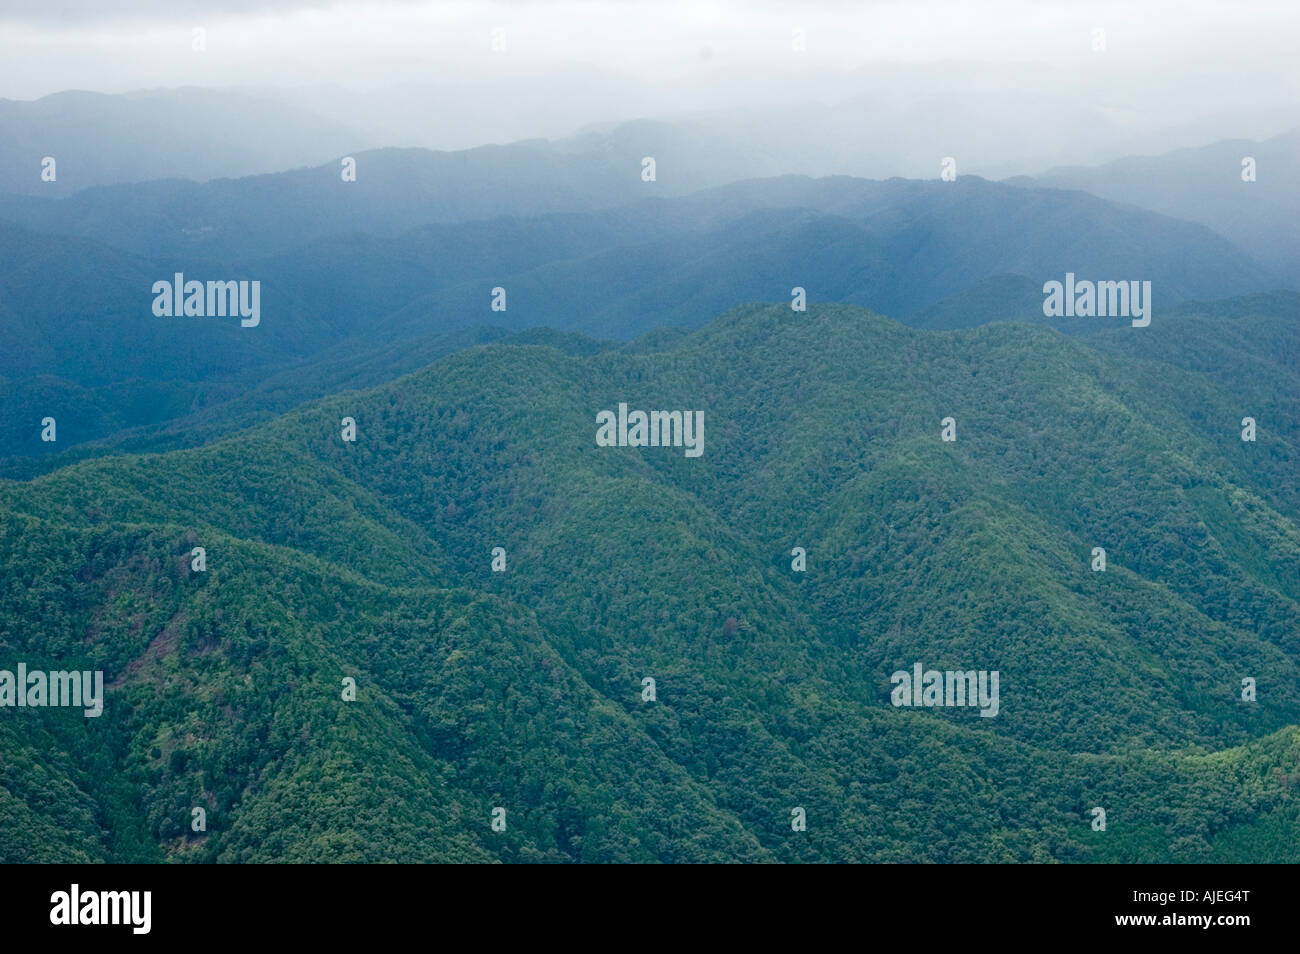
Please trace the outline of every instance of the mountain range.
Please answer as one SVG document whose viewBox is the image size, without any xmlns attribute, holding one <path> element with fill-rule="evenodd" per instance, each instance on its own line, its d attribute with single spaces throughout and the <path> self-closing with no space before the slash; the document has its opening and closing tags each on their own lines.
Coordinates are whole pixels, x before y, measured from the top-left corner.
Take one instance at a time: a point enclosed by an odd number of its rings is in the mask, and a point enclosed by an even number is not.
<svg viewBox="0 0 1300 954">
<path fill-rule="evenodd" d="M 742 103 L 722 66 L 700 100 L 582 68 L 522 92 L 514 76 L 464 94 L 449 86 L 62 93 L 29 103 L 0 100 L 0 633 L 0 703 L 16 669 L 103 672 L 103 712 L 0 705 L 0 862 L 1300 862 L 1300 192 L 1285 172 L 1300 162 L 1300 130 L 1284 132 L 1274 93 L 1224 120 L 1225 91 L 1205 95 L 1200 121 L 1163 113 L 1171 79 L 1155 77 L 1124 112 L 1106 106 L 1118 76 L 1099 69 L 1064 99 L 1026 79 L 1038 68 L 884 67 L 843 74 L 839 101 L 814 102 L 797 65 L 763 75 L 768 105 L 714 109 L 709 98 Z M 1151 318 L 1045 316 L 1046 282 L 1149 282 Z M 157 315 L 155 284 L 181 280 L 256 283 L 260 319 Z M 967 672 L 987 698 L 899 697 L 900 676 Z M 636 413 L 692 425 L 651 443 L 634 439 Z M 691 114 L 655 112 L 659 101 L 694 102 Z M 57 181 L 39 177 L 45 155 L 57 157 Z"/>
<path fill-rule="evenodd" d="M 1300 185 L 1290 172 L 1300 161 L 1300 128 L 1263 141 L 1229 140 L 1154 156 L 1132 156 L 1095 167 L 1067 167 L 1052 169 L 1031 179 L 1015 178 L 1012 183 L 1076 189 L 1113 201 L 1130 204 L 1211 227 L 1296 288 L 1300 278 L 1300 241 L 1295 223 L 1300 220 Z"/>
<path fill-rule="evenodd" d="M 84 461 L 25 483 L 0 482 L 0 664 L 105 670 L 105 717 L 38 708 L 0 719 L 0 853 L 6 861 L 383 861 L 1299 861 L 1300 791 L 1300 492 L 1293 478 L 1300 431 L 1300 302 L 1278 293 L 1185 310 L 1179 319 L 1068 336 L 1049 326 L 1004 322 L 950 331 L 915 329 L 849 305 L 743 305 L 691 332 L 600 344 L 574 335 L 464 347 L 399 380 L 327 397 L 198 448 Z M 917 665 L 1001 673 L 999 713 L 892 705 L 891 674 Z M 704 452 L 694 459 L 671 447 L 598 447 L 596 414 L 619 405 L 702 411 Z M 1239 438 L 1245 415 L 1259 421 L 1255 443 Z M 193 807 L 206 809 L 206 832 L 190 830 Z M 1257 680 L 1258 701 L 1242 701 L 1243 678 Z M 793 809 L 806 811 L 807 831 L 791 831 Z M 1093 547 L 1106 549 L 1106 571 L 1092 569 Z M 192 570 L 193 547 L 206 548 L 206 569 Z M 356 441 L 341 439 L 343 418 L 355 421 Z M 941 438 L 944 417 L 954 418 L 956 441 Z"/>
<path fill-rule="evenodd" d="M 434 184 L 444 158 L 420 151 L 361 155 L 357 183 L 344 183 L 329 167 L 200 185 L 159 183 L 85 191 L 64 200 L 23 200 L 3 211 L 19 222 L 0 232 L 0 331 L 16 345 L 0 357 L 0 437 L 12 458 L 38 456 L 141 427 L 156 427 L 294 373 L 309 386 L 299 399 L 321 396 L 305 368 L 343 350 L 360 356 L 487 326 L 513 331 L 544 327 L 624 341 L 667 326 L 694 328 L 739 301 L 789 299 L 799 286 L 810 301 L 855 303 L 922 327 L 954 327 L 1027 316 L 1044 283 L 1072 272 L 1090 280 L 1151 281 L 1155 312 L 1183 301 L 1216 299 L 1285 286 L 1285 281 L 1209 228 L 1066 190 L 1026 188 L 961 175 L 955 182 L 786 177 L 748 181 L 679 197 L 659 196 L 609 208 L 461 220 L 498 211 L 534 189 L 513 152 L 500 168 L 465 162 L 463 187 L 447 191 Z M 264 319 L 255 329 L 224 319 L 159 318 L 152 312 L 154 282 L 186 279 L 259 281 Z M 200 203 L 195 207 L 174 196 L 155 210 L 137 194 L 174 188 Z M 59 443 L 40 442 L 35 424 L 49 414 L 61 422 Z M 493 179 L 503 192 L 485 197 L 469 182 Z M 580 164 L 570 169 L 574 194 L 590 183 Z M 505 289 L 505 310 L 494 310 L 494 288 Z M 31 472 L 21 463 L 0 468 L 12 476 Z M 632 189 L 657 186 L 643 181 L 628 169 Z M 552 191 L 546 201 L 563 204 L 564 190 Z"/>
</svg>

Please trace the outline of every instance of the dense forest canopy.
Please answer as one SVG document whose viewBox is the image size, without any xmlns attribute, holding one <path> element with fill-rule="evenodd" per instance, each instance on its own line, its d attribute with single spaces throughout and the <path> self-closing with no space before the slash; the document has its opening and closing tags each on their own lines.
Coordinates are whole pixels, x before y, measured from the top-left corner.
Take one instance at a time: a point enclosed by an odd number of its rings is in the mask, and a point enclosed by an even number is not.
<svg viewBox="0 0 1300 954">
<path fill-rule="evenodd" d="M 313 401 L 263 423 L 214 421 L 207 444 L 163 453 L 113 454 L 0 486 L 0 669 L 103 670 L 107 695 L 100 719 L 66 709 L 0 709 L 0 861 L 1300 861 L 1300 310 L 1297 295 L 1280 293 L 1185 308 L 1138 330 L 1122 322 L 1069 335 L 1042 323 L 921 331 L 849 305 L 745 305 L 695 330 L 614 344 L 552 333 L 426 343 L 429 364 L 398 380 Z M 890 675 L 914 666 L 1000 673 L 1000 711 L 892 705 Z M 597 413 L 618 406 L 702 411 L 705 449 L 597 446 Z M 1257 421 L 1257 440 L 1241 440 L 1243 417 Z"/>
</svg>

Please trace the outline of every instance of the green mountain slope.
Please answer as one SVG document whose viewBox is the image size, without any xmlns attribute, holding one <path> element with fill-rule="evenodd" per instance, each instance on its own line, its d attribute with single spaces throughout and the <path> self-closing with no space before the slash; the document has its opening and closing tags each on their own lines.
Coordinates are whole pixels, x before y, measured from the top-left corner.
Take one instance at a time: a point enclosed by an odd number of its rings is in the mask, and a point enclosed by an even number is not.
<svg viewBox="0 0 1300 954">
<path fill-rule="evenodd" d="M 532 860 L 1295 861 L 1300 803 L 1300 505 L 1295 492 L 1299 327 L 1284 296 L 1141 328 L 1066 336 L 1046 326 L 1002 324 L 951 332 L 921 332 L 848 306 L 742 306 L 697 331 L 609 349 L 501 342 L 459 351 L 390 385 L 328 397 L 203 448 L 80 463 L 24 484 L 0 482 L 0 667 L 103 668 L 111 688 L 100 720 L 64 710 L 0 710 L 0 856 L 162 860 Z M 891 672 L 923 667 L 1000 672 L 1000 713 L 890 705 Z M 595 414 L 617 406 L 705 411 L 704 449 L 596 447 Z M 206 837 L 187 833 L 191 807 L 208 806 Z M 1239 441 L 1241 416 L 1260 421 L 1257 443 Z M 191 573 L 188 553 L 205 546 L 210 569 Z M 957 442 L 940 441 L 940 418 L 956 418 Z M 1107 572 L 1089 570 L 1092 547 L 1106 547 Z M 1241 701 L 1242 678 L 1257 680 L 1258 702 Z M 807 549 L 807 572 L 791 572 L 794 546 Z M 356 443 L 340 440 L 341 418 L 357 421 Z M 340 699 L 343 677 L 357 678 L 357 701 Z M 1107 831 L 1090 829 L 1092 807 L 1106 809 Z M 507 830 L 491 830 L 492 808 L 506 808 Z M 809 828 L 792 832 L 791 809 L 802 807 Z M 496 546 L 506 549 L 506 572 L 491 571 Z M 654 678 L 657 700 L 642 701 L 643 678 Z"/>
</svg>

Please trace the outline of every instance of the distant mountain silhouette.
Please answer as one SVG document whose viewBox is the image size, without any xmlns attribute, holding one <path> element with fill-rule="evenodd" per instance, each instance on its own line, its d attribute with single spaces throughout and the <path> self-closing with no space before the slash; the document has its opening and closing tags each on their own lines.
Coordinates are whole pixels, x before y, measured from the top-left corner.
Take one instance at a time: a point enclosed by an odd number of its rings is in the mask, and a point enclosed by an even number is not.
<svg viewBox="0 0 1300 954">
<path fill-rule="evenodd" d="M 263 173 L 316 164 L 356 148 L 358 135 L 346 126 L 261 95 L 195 88 L 153 90 L 117 95 L 77 91 L 60 92 L 34 101 L 0 100 L 0 192 L 43 197 L 62 197 L 92 187 L 175 177 L 198 180 Z M 43 157 L 54 157 L 57 180 L 48 183 L 41 178 Z"/>
<path fill-rule="evenodd" d="M 1242 140 L 1221 141 L 1198 149 L 1183 149 L 1155 156 L 1130 157 L 1096 167 L 1067 167 L 1050 170 L 1040 175 L 1007 180 L 1015 184 L 1080 189 L 1109 200 L 1123 202 L 1211 227 L 1293 286 L 1300 289 L 1300 181 L 1293 171 L 1300 167 L 1300 128 L 1261 142 Z M 1242 181 L 1243 161 L 1247 156 L 1255 159 L 1255 182 Z"/>
</svg>

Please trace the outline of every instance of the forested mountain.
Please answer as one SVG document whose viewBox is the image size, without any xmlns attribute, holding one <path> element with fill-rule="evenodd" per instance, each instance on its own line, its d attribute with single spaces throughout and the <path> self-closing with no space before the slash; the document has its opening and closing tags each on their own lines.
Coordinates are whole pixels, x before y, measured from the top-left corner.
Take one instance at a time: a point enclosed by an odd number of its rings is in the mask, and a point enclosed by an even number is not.
<svg viewBox="0 0 1300 954">
<path fill-rule="evenodd" d="M 1035 184 L 1050 188 L 1080 189 L 1109 200 L 1123 202 L 1210 227 L 1289 282 L 1290 287 L 1300 287 L 1300 184 L 1292 171 L 1300 164 L 1300 128 L 1263 141 L 1227 140 L 1199 148 L 1179 150 L 1158 155 L 1129 157 L 1094 167 L 1067 167 L 1052 169 L 1040 175 L 1009 180 L 1016 184 Z M 1250 181 L 1242 177 L 1248 170 Z"/>
<path fill-rule="evenodd" d="M 349 185 L 316 169 L 300 191 L 292 174 L 198 186 L 154 183 L 140 189 L 234 190 L 217 204 L 230 223 L 211 240 L 231 254 L 241 240 L 307 243 L 266 257 L 208 258 L 176 242 L 147 209 L 138 214 L 145 247 L 134 249 L 132 210 L 114 199 L 83 222 L 94 239 L 7 226 L 0 230 L 0 333 L 14 345 L 0 354 L 0 437 L 8 457 L 38 456 L 142 427 L 156 427 L 296 374 L 306 388 L 262 409 L 267 414 L 325 393 L 303 369 L 343 353 L 400 354 L 403 341 L 432 361 L 419 341 L 447 341 L 486 325 L 512 331 L 541 327 L 625 340 L 665 326 L 696 327 L 740 300 L 787 300 L 798 285 L 812 302 L 851 302 L 923 327 L 948 327 L 1031 316 L 1043 283 L 1076 272 L 1080 278 L 1151 281 L 1155 314 L 1184 299 L 1204 300 L 1275 288 L 1281 281 L 1217 234 L 1199 226 L 1067 191 L 1019 188 L 963 175 L 956 182 L 785 177 L 737 184 L 684 197 L 650 199 L 613 209 L 426 225 L 391 236 L 377 224 L 402 204 L 410 221 L 436 212 L 447 192 L 397 174 L 386 182 L 373 171 Z M 153 283 L 180 273 L 189 281 L 259 281 L 262 320 L 252 329 L 228 319 L 155 317 Z M 36 424 L 48 414 L 61 422 L 58 444 L 41 442 Z M 388 195 L 369 218 L 353 216 L 375 193 L 348 191 L 363 184 Z M 193 229 L 207 229 L 178 202 L 166 205 Z M 500 171 L 500 181 L 526 193 L 529 181 Z M 493 288 L 505 289 L 505 311 L 493 310 Z M 90 203 L 103 193 L 82 193 L 64 203 Z M 418 366 L 398 361 L 388 378 Z M 346 386 L 369 386 L 385 379 L 369 377 Z M 508 205 L 509 189 L 491 207 Z"/>
<path fill-rule="evenodd" d="M 388 381 L 459 349 L 504 338 L 525 342 L 546 335 L 546 329 L 511 334 L 501 328 L 475 327 L 378 346 L 350 339 L 312 358 L 277 371 L 268 369 L 192 387 L 181 382 L 150 388 L 137 382 L 76 392 L 71 395 L 31 393 L 27 407 L 18 411 L 24 421 L 54 405 L 64 410 L 61 427 L 70 424 L 74 432 L 108 434 L 103 438 L 60 448 L 57 441 L 45 456 L 0 458 L 0 477 L 25 479 L 75 461 L 107 453 L 157 451 L 196 446 L 276 416 L 307 401 L 345 390 L 369 387 Z M 124 393 L 133 394 L 138 389 L 159 395 L 159 400 L 136 407 L 113 402 Z M 585 346 L 600 347 L 593 339 L 581 339 Z M 161 398 L 175 396 L 171 403 Z"/>
<path fill-rule="evenodd" d="M 744 305 L 687 334 L 657 334 L 616 348 L 548 335 L 457 350 L 416 373 L 366 391 L 337 394 L 197 449 L 85 461 L 26 483 L 0 482 L 0 667 L 103 668 L 109 688 L 102 718 L 64 709 L 12 710 L 0 726 L 0 860 L 345 860 L 1300 861 L 1300 486 L 1300 323 L 1294 294 L 1191 308 L 1141 330 L 1112 323 L 1073 337 L 1044 325 L 1002 323 L 952 331 L 917 330 L 847 305 Z M 891 706 L 891 674 L 914 666 L 1000 672 L 1000 712 Z M 619 406 L 703 411 L 703 449 L 596 446 L 596 414 Z M 207 833 L 190 832 L 191 808 L 207 809 Z M 1240 440 L 1242 417 L 1258 420 L 1258 440 Z M 807 811 L 807 831 L 791 831 L 791 809 Z M 1242 701 L 1242 679 L 1257 680 L 1258 701 Z M 207 570 L 191 570 L 193 547 L 206 548 Z M 1090 569 L 1093 547 L 1106 548 L 1105 572 Z M 955 418 L 956 441 L 941 440 L 942 418 Z M 341 439 L 343 417 L 356 420 L 356 442 Z M 1106 809 L 1106 831 L 1091 829 L 1093 807 Z M 340 698 L 343 678 L 356 679 L 356 701 Z M 506 809 L 507 830 L 492 830 L 492 809 Z M 806 549 L 806 571 L 792 568 L 793 548 Z"/>
</svg>

